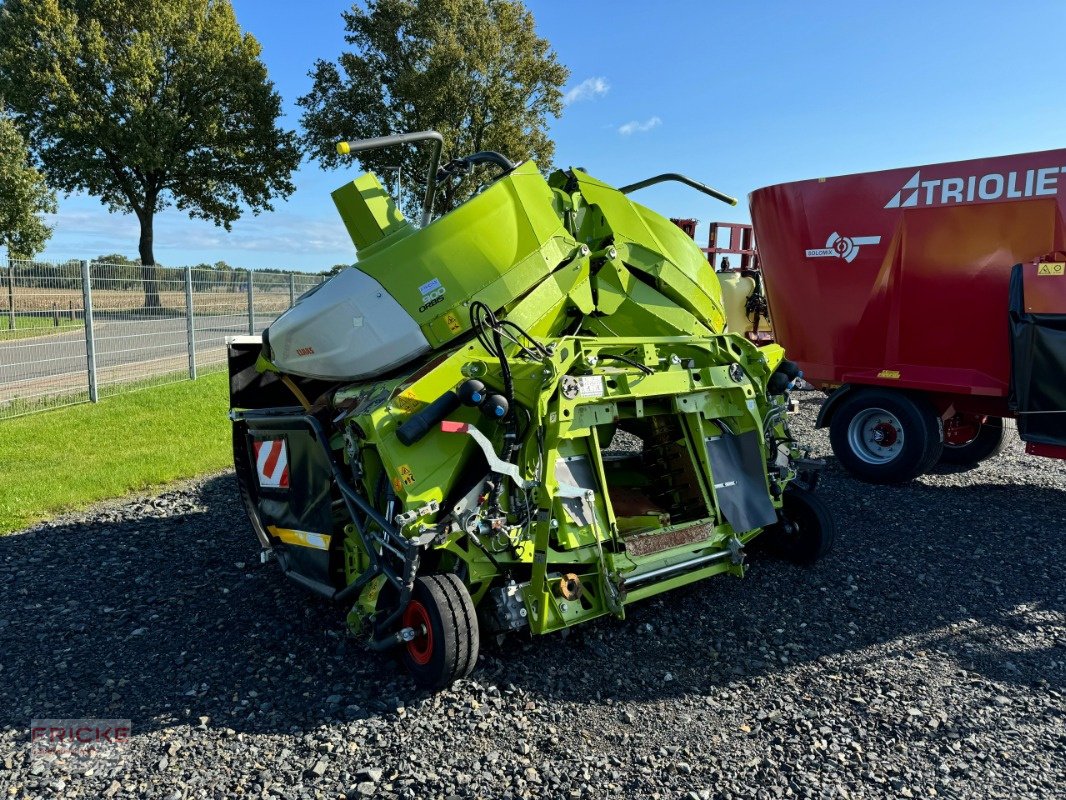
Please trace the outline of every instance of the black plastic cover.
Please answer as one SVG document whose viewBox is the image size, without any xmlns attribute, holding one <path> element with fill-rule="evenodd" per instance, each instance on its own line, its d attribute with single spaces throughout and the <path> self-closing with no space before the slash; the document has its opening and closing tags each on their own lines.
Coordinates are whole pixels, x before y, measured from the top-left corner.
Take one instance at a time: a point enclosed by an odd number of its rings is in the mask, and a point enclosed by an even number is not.
<svg viewBox="0 0 1066 800">
<path fill-rule="evenodd" d="M 268 488 L 256 485 L 254 494 L 263 526 L 271 533 L 275 548 L 285 554 L 285 567 L 317 582 L 337 586 L 344 585 L 339 572 L 342 568 L 341 549 L 332 545 L 326 550 L 286 543 L 280 540 L 271 528 L 279 528 L 331 536 L 334 531 L 332 511 L 332 471 L 323 451 L 310 429 L 296 421 L 248 418 L 247 454 L 252 466 L 252 480 L 257 480 L 253 444 L 256 440 L 285 439 L 289 471 L 289 486 L 285 488 Z"/>
<path fill-rule="evenodd" d="M 749 431 L 736 436 L 723 431 L 722 435 L 708 438 L 705 443 L 720 511 L 736 532 L 742 533 L 777 523 L 777 513 L 769 496 L 764 461 L 757 431 Z"/>
<path fill-rule="evenodd" d="M 1011 380 L 1009 406 L 1017 415 L 1019 435 L 1023 441 L 1051 445 L 1066 446 L 1066 413 L 1040 413 L 1045 412 L 1066 412 L 1066 313 L 1027 313 L 1022 265 L 1013 266 L 1011 274 L 1009 318 L 1011 351 Z"/>
</svg>

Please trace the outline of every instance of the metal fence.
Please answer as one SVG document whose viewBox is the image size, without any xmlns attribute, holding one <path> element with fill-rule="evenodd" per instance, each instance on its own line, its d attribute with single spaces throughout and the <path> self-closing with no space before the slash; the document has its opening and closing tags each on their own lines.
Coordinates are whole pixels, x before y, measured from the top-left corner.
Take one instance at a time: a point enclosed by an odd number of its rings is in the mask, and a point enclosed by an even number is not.
<svg viewBox="0 0 1066 800">
<path fill-rule="evenodd" d="M 192 378 L 225 365 L 227 338 L 261 331 L 300 296 L 324 280 L 323 276 L 222 269 L 149 267 L 81 261 L 59 263 L 12 261 L 4 271 L 0 293 L 0 419 L 88 401 L 140 387 Z"/>
</svg>

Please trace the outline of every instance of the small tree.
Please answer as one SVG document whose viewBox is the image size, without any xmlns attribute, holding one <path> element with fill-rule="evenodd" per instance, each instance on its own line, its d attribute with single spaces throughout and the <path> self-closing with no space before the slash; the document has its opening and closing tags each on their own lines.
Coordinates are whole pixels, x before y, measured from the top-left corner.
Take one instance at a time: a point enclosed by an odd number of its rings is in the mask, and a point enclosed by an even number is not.
<svg viewBox="0 0 1066 800">
<path fill-rule="evenodd" d="M 140 225 L 139 250 L 147 308 L 160 306 L 154 283 L 153 221 L 155 213 L 172 203 L 192 217 L 208 220 L 228 230 L 246 208 L 254 213 L 271 209 L 271 198 L 293 192 L 290 176 L 300 159 L 294 134 L 277 127 L 282 105 L 261 61 L 259 42 L 239 29 L 229 0 L 4 0 L 0 10 L 0 90 L 52 184 L 66 191 L 87 191 L 113 211 L 136 214 Z"/>
<path fill-rule="evenodd" d="M 4 187 L 0 194 L 0 246 L 5 248 L 10 258 L 31 258 L 42 251 L 53 230 L 42 221 L 40 214 L 56 212 L 55 193 L 49 189 L 42 175 L 31 165 L 25 141 L 7 115 L 0 113 L 0 186 Z"/>
<path fill-rule="evenodd" d="M 547 133 L 547 117 L 561 115 L 562 103 L 561 87 L 570 75 L 545 40 L 536 35 L 533 18 L 519 0 L 371 0 L 342 14 L 353 51 L 341 53 L 336 62 L 317 60 L 311 73 L 313 89 L 297 101 L 303 108 L 304 144 L 312 156 L 331 168 L 344 163 L 335 152 L 337 141 L 436 128 L 443 136 L 445 153 L 452 157 L 493 149 L 515 160 L 534 159 L 548 168 L 555 148 Z M 427 155 L 407 146 L 358 154 L 362 165 L 394 183 L 399 165 L 404 176 L 404 205 L 409 213 L 425 192 Z M 435 205 L 438 211 L 447 212 L 469 195 L 479 177 L 472 175 L 443 187 Z"/>
</svg>

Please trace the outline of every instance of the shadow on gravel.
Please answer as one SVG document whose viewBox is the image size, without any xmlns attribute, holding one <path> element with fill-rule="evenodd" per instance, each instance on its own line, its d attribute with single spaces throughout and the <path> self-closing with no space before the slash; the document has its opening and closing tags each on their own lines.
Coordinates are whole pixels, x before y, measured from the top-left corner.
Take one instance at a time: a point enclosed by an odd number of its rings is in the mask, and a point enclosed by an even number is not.
<svg viewBox="0 0 1066 800">
<path fill-rule="evenodd" d="M 1063 685 L 1066 642 L 1042 638 L 1043 620 L 1060 619 L 1066 608 L 1066 542 L 1062 529 L 1065 493 L 1026 485 L 941 488 L 920 483 L 901 488 L 865 486 L 831 469 L 820 491 L 836 513 L 840 534 L 834 554 L 810 570 L 772 562 L 755 563 L 744 581 L 721 577 L 632 608 L 626 621 L 606 620 L 579 628 L 567 639 L 556 636 L 484 646 L 475 680 L 514 685 L 540 700 L 608 698 L 650 700 L 700 692 L 797 666 L 811 665 L 820 680 L 832 675 L 837 654 L 865 657 L 946 657 L 967 671 L 999 681 Z M 344 610 L 329 606 L 284 580 L 275 564 L 259 565 L 258 547 L 236 500 L 232 476 L 224 474 L 192 489 L 94 514 L 91 523 L 48 526 L 0 539 L 0 726 L 24 729 L 32 717 L 131 717 L 136 733 L 187 723 L 254 732 L 309 730 L 326 722 L 391 713 L 420 694 L 389 658 L 371 655 L 344 637 Z"/>
</svg>

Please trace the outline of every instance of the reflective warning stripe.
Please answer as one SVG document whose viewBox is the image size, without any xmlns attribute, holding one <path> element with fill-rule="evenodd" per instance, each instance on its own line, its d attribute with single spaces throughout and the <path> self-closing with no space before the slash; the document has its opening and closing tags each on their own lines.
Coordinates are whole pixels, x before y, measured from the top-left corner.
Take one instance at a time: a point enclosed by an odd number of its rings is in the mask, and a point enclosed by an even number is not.
<svg viewBox="0 0 1066 800">
<path fill-rule="evenodd" d="M 289 474 L 286 443 L 284 439 L 276 439 L 258 440 L 254 442 L 258 478 L 260 487 L 267 488 L 289 488 Z"/>
<path fill-rule="evenodd" d="M 285 543 L 328 551 L 331 539 L 329 535 L 284 528 L 270 525 L 266 528 L 271 534 Z"/>
</svg>

